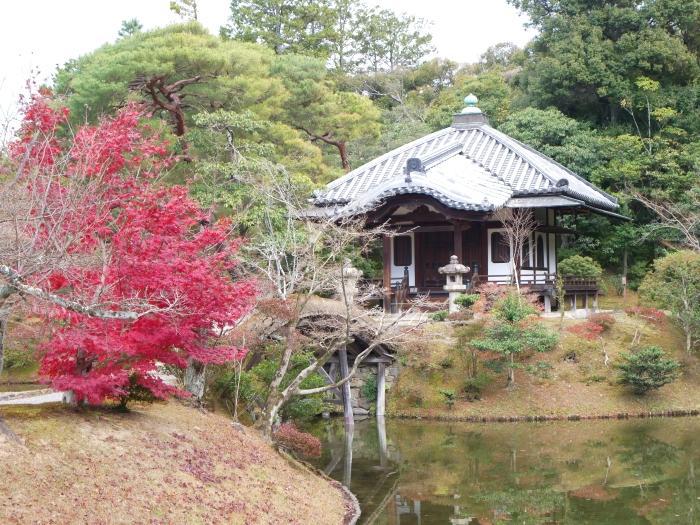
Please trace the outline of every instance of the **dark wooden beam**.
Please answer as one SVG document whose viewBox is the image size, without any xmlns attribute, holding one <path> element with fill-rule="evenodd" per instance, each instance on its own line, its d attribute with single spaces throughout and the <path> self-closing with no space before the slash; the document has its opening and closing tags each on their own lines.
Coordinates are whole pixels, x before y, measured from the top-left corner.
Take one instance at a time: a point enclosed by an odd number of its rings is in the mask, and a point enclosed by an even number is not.
<svg viewBox="0 0 700 525">
<path fill-rule="evenodd" d="M 460 263 L 467 264 L 463 260 L 463 227 L 462 223 L 458 221 L 453 222 L 454 233 L 453 250 L 454 254 L 458 257 Z"/>
<path fill-rule="evenodd" d="M 384 299 L 384 307 L 385 311 L 389 312 L 391 307 L 391 295 L 392 291 L 391 286 L 391 255 L 392 251 L 391 249 L 392 237 L 386 236 L 383 237 L 383 277 Z"/>
</svg>

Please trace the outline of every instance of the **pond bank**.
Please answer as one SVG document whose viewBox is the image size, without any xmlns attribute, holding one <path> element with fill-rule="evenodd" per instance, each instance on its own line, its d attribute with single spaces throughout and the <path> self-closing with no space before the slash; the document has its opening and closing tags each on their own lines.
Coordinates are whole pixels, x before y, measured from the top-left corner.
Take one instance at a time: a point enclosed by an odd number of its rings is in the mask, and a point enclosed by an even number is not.
<svg viewBox="0 0 700 525">
<path fill-rule="evenodd" d="M 474 354 L 457 344 L 453 328 L 440 323 L 425 326 L 423 338 L 418 338 L 399 353 L 398 360 L 401 366 L 396 383 L 387 395 L 387 416 L 476 422 L 539 421 L 667 417 L 700 414 L 700 357 L 685 352 L 683 334 L 670 320 L 662 325 L 654 325 L 625 314 L 615 314 L 611 328 L 595 340 L 586 340 L 570 330 L 580 321 L 566 320 L 560 330 L 558 321 L 546 319 L 542 324 L 559 334 L 559 345 L 549 352 L 536 352 L 523 355 L 517 364 L 515 386 L 508 386 L 505 367 L 497 355 L 481 352 Z M 615 365 L 621 360 L 624 353 L 639 347 L 639 340 L 642 346 L 659 346 L 681 365 L 679 377 L 675 381 L 645 395 L 635 395 L 630 388 L 620 383 L 619 372 Z M 471 368 L 475 359 L 477 363 L 475 380 Z"/>
<path fill-rule="evenodd" d="M 451 421 L 460 422 L 483 423 L 524 422 L 569 421 L 592 420 L 627 419 L 691 417 L 700 415 L 700 410 L 696 409 L 688 410 L 676 410 L 656 411 L 629 413 L 602 414 L 584 415 L 573 414 L 567 415 L 538 415 L 516 416 L 452 416 L 448 414 L 427 414 L 423 415 L 398 413 L 387 415 L 388 418 L 422 420 Z"/>
<path fill-rule="evenodd" d="M 159 522 L 170 523 L 309 523 L 329 524 L 352 523 L 348 518 L 351 505 L 348 496 L 338 483 L 318 475 L 301 464 L 281 455 L 254 430 L 235 426 L 225 417 L 192 409 L 175 402 L 135 406 L 128 414 L 100 408 L 79 411 L 60 405 L 36 407 L 21 406 L 0 408 L 0 416 L 17 437 L 17 442 L 0 433 L 0 459 L 3 464 L 3 482 L 0 486 L 0 522 L 5 523 L 76 523 L 80 522 L 109 523 Z"/>
</svg>

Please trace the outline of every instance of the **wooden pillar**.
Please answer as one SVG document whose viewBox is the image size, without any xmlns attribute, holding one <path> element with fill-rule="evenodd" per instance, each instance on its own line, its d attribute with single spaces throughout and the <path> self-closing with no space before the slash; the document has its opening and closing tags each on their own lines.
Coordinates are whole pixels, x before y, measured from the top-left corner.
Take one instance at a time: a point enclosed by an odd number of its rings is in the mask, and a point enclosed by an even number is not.
<svg viewBox="0 0 700 525">
<path fill-rule="evenodd" d="M 453 222 L 454 233 L 453 250 L 455 255 L 458 257 L 459 262 L 463 264 L 468 264 L 463 261 L 463 244 L 462 225 L 458 222 Z"/>
<path fill-rule="evenodd" d="M 391 248 L 392 238 L 385 235 L 383 238 L 383 277 L 384 299 L 384 309 L 387 313 L 391 311 L 391 297 L 392 293 L 391 280 L 391 262 L 392 264 L 391 256 L 392 252 Z"/>
<path fill-rule="evenodd" d="M 352 427 L 354 424 L 354 419 L 351 394 L 350 381 L 346 381 L 342 386 L 341 390 L 342 394 L 344 418 L 346 427 L 346 432 L 348 427 Z M 339 360 L 341 380 L 345 378 L 349 375 L 349 369 L 347 352 L 347 348 L 343 346 L 337 352 Z"/>
<path fill-rule="evenodd" d="M 377 388 L 376 411 L 376 417 L 383 417 L 385 414 L 385 363 L 379 362 L 377 365 Z"/>
</svg>

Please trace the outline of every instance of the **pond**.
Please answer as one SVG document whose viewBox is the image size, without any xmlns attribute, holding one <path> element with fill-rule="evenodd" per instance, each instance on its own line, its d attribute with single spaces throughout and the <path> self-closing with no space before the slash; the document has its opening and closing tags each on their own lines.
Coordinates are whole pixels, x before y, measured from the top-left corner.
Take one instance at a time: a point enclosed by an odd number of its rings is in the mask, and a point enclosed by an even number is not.
<svg viewBox="0 0 700 525">
<path fill-rule="evenodd" d="M 324 441 L 324 452 L 317 465 L 331 476 L 346 484 L 359 499 L 363 514 L 360 523 L 403 525 L 420 524 L 480 525 L 501 523 L 524 524 L 700 524 L 700 480 L 696 480 L 696 466 L 700 466 L 700 418 L 603 421 L 479 424 L 387 419 L 383 421 L 367 420 L 357 422 L 352 436 L 345 436 L 342 420 L 332 420 L 316 424 L 311 430 Z"/>
</svg>

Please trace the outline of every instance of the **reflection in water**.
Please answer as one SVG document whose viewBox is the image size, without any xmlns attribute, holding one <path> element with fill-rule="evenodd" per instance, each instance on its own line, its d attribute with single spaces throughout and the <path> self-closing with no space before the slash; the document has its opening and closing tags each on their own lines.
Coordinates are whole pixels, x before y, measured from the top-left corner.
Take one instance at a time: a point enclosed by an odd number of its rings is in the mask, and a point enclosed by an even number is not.
<svg viewBox="0 0 700 525">
<path fill-rule="evenodd" d="M 313 431 L 326 442 L 321 466 L 330 475 L 347 484 L 359 499 L 363 512 L 361 522 L 394 525 L 421 524 L 481 525 L 498 523 L 537 524 L 700 524 L 698 504 L 700 496 L 695 477 L 695 466 L 700 458 L 700 418 L 643 420 L 496 424 L 441 423 L 430 421 L 379 420 L 357 422 L 352 433 L 345 433 L 342 420 L 319 423 Z"/>
</svg>

